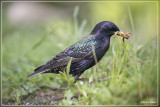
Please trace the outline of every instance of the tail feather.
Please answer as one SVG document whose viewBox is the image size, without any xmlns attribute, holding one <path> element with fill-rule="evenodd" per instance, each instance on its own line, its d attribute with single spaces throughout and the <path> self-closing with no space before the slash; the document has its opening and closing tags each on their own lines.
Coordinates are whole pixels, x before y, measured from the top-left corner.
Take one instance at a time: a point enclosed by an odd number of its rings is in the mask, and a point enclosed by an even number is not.
<svg viewBox="0 0 160 107">
<path fill-rule="evenodd" d="M 33 76 L 40 74 L 36 72 L 34 72 L 30 74 L 26 77 L 29 78 Z"/>
<path fill-rule="evenodd" d="M 36 68 L 33 73 L 30 74 L 26 77 L 29 78 L 36 75 L 49 71 L 51 69 L 42 69 L 42 66 L 41 66 L 37 68 Z"/>
</svg>

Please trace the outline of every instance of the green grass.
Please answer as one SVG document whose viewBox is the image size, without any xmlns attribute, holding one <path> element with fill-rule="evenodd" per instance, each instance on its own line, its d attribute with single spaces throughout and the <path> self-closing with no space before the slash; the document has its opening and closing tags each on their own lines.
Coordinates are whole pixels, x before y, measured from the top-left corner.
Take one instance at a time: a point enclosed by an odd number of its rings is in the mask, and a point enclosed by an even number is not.
<svg viewBox="0 0 160 107">
<path fill-rule="evenodd" d="M 77 94 L 74 89 L 74 93 L 69 89 L 67 87 L 67 83 L 54 74 L 53 75 L 49 74 L 38 75 L 29 79 L 25 77 L 32 72 L 38 66 L 44 63 L 53 57 L 59 52 L 71 44 L 69 39 L 64 36 L 70 36 L 66 34 L 55 34 L 61 29 L 66 26 L 63 24 L 61 27 L 57 28 L 57 32 L 53 28 L 54 34 L 51 36 L 48 34 L 38 32 L 34 32 L 34 37 L 31 33 L 22 31 L 20 32 L 14 32 L 10 34 L 3 38 L 2 55 L 3 59 L 2 70 L 2 96 L 3 100 L 13 100 L 16 104 L 20 103 L 24 96 L 28 95 L 33 93 L 41 87 L 39 86 L 44 86 L 48 87 L 52 89 L 58 89 L 61 87 L 66 87 L 66 92 L 65 96 L 69 96 L 70 97 L 59 102 L 59 105 L 78 104 L 86 105 L 90 104 L 95 105 L 100 105 L 131 104 L 142 104 L 139 102 L 147 100 L 156 102 L 157 90 L 156 92 L 157 84 L 157 69 L 156 48 L 153 48 L 154 43 L 149 41 L 146 45 L 139 48 L 133 43 L 126 42 L 123 49 L 120 45 L 120 38 L 116 37 L 115 39 L 111 38 L 111 45 L 109 50 L 99 64 L 85 72 L 82 77 L 93 79 L 94 78 L 103 78 L 108 76 L 112 77 L 110 79 L 101 82 L 97 82 L 93 83 L 89 88 L 88 86 L 88 82 L 77 82 L 74 88 L 77 87 L 79 88 L 79 92 L 82 96 L 72 99 L 71 98 L 74 94 L 78 95 Z M 55 35 L 61 35 L 59 37 Z M 68 30 L 66 28 L 66 33 Z M 135 35 L 131 37 L 132 39 Z M 76 41 L 76 38 L 73 40 Z"/>
<path fill-rule="evenodd" d="M 84 31 L 89 33 L 91 31 L 85 31 L 84 28 L 86 24 L 85 20 L 79 24 L 83 27 L 78 28 L 77 16 L 75 12 L 74 19 L 74 23 L 67 21 L 52 22 L 48 24 L 42 25 L 36 25 L 31 28 L 27 28 L 22 26 L 14 29 L 17 29 L 7 33 L 3 36 L 2 53 L 2 103 L 5 104 L 14 104 L 12 105 L 22 104 L 27 97 L 29 101 L 33 97 L 38 90 L 42 91 L 40 87 L 45 87 L 45 89 L 58 90 L 62 88 L 66 90 L 62 92 L 64 97 L 58 102 L 58 105 L 123 105 L 144 105 L 149 103 L 140 103 L 143 101 L 149 101 L 157 103 L 157 47 L 156 43 L 157 41 L 155 36 L 151 37 L 148 41 L 141 37 L 139 41 L 140 33 L 134 32 L 134 34 L 127 42 L 120 47 L 120 38 L 116 37 L 115 39 L 111 38 L 111 42 L 110 47 L 108 51 L 100 62 L 95 66 L 85 72 L 81 77 L 87 78 L 91 81 L 96 78 L 112 77 L 107 80 L 99 82 L 95 82 L 89 86 L 87 82 L 78 81 L 75 85 L 71 85 L 74 79 L 68 75 L 68 72 L 61 75 L 62 76 L 57 76 L 57 74 L 41 74 L 36 76 L 29 79 L 25 78 L 28 74 L 32 73 L 35 68 L 46 62 L 52 58 L 57 54 L 81 38 L 77 35 Z M 136 25 L 135 27 L 132 22 L 132 28 L 136 31 Z M 46 101 L 44 104 L 53 104 Z M 80 10 L 76 6 L 76 11 Z M 31 104 L 37 104 L 36 102 Z M 131 18 L 131 12 L 130 15 Z"/>
</svg>

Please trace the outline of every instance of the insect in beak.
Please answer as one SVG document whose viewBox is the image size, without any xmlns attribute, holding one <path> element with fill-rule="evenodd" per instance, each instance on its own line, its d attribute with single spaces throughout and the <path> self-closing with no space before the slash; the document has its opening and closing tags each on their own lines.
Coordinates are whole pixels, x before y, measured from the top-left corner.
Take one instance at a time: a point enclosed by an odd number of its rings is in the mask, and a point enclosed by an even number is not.
<svg viewBox="0 0 160 107">
<path fill-rule="evenodd" d="M 120 31 L 115 32 L 114 37 L 114 39 L 117 35 L 120 36 L 121 36 L 121 45 L 123 41 L 124 43 L 124 39 L 129 39 L 129 37 L 133 35 L 131 32 L 126 33 L 126 34 L 122 31 L 119 32 Z"/>
<path fill-rule="evenodd" d="M 133 33 L 129 32 L 125 34 L 125 33 L 121 31 L 119 32 L 118 30 L 116 33 L 115 31 L 114 37 L 114 39 L 117 35 L 122 37 L 123 39 L 126 38 L 124 39 L 129 39 L 130 36 L 132 36 L 132 34 Z"/>
</svg>

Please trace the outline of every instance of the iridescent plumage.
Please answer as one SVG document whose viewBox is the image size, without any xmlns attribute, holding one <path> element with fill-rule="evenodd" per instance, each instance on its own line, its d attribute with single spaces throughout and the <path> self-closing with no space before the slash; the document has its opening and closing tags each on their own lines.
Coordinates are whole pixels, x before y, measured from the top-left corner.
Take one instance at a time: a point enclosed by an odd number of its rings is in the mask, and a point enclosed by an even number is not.
<svg viewBox="0 0 160 107">
<path fill-rule="evenodd" d="M 110 42 L 110 37 L 115 34 L 115 32 L 119 31 L 119 28 L 113 23 L 108 21 L 104 21 L 97 24 L 89 35 L 85 37 L 81 40 L 77 42 L 68 48 L 65 49 L 65 50 L 58 54 L 52 59 L 45 64 L 35 69 L 33 73 L 27 76 L 30 77 L 42 73 L 59 73 L 60 71 L 64 71 L 70 59 L 72 58 L 72 60 L 70 70 L 70 74 L 72 74 L 75 78 L 76 79 L 86 70 L 90 68 L 96 64 L 93 48 L 94 47 L 95 52 L 98 63 L 99 62 L 106 52 L 108 50 Z"/>
</svg>

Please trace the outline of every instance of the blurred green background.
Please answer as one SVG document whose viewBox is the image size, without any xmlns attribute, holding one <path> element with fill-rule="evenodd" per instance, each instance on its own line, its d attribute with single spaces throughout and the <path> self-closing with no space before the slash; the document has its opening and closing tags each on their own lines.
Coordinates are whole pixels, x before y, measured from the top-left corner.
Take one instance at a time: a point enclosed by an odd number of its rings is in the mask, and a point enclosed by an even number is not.
<svg viewBox="0 0 160 107">
<path fill-rule="evenodd" d="M 2 5 L 2 76 L 2 104 L 7 105 L 156 105 L 157 103 L 157 27 L 157 2 L 45 2 L 3 2 Z M 120 45 L 120 37 L 111 38 L 110 48 L 98 65 L 86 71 L 81 77 L 88 78 L 91 80 L 94 78 L 103 78 L 109 76 L 111 77 L 108 81 L 96 82 L 89 87 L 87 82 L 83 82 L 81 81 L 76 83 L 76 87 L 80 90 L 74 93 L 72 90 L 64 80 L 58 78 L 56 74 L 48 74 L 38 75 L 29 79 L 25 78 L 28 74 L 32 73 L 35 68 L 45 63 L 57 54 L 74 43 L 90 33 L 94 26 L 101 21 L 112 21 L 124 32 L 132 32 L 133 36 L 126 40 L 124 49 Z"/>
</svg>

